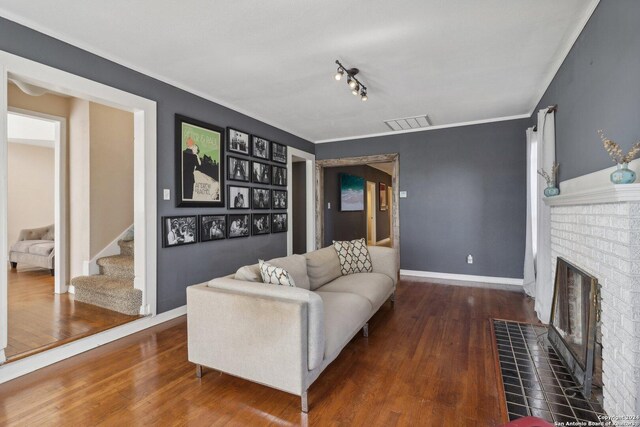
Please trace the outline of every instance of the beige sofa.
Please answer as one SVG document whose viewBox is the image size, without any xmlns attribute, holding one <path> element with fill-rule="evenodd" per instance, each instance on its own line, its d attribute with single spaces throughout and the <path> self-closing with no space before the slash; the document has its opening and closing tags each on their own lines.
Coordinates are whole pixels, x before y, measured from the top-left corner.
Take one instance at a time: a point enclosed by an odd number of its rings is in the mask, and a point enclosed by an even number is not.
<svg viewBox="0 0 640 427">
<path fill-rule="evenodd" d="M 55 251 L 54 232 L 54 225 L 48 225 L 50 226 L 21 230 L 17 242 L 10 247 L 9 258 L 12 268 L 16 269 L 18 263 L 49 269 L 52 276 L 54 275 L 54 255 Z"/>
<path fill-rule="evenodd" d="M 322 372 L 361 329 L 368 336 L 368 321 L 388 299 L 394 300 L 398 272 L 397 257 L 394 249 L 381 247 L 369 247 L 374 272 L 342 276 L 338 256 L 332 246 L 314 252 L 269 260 L 271 264 L 285 268 L 295 280 L 296 288 L 262 283 L 257 264 L 240 268 L 235 274 L 187 288 L 188 344 L 188 360 L 196 364 L 196 375 L 202 376 L 202 366 L 207 367 L 301 396 L 303 413 L 308 411 L 307 390 Z"/>
</svg>

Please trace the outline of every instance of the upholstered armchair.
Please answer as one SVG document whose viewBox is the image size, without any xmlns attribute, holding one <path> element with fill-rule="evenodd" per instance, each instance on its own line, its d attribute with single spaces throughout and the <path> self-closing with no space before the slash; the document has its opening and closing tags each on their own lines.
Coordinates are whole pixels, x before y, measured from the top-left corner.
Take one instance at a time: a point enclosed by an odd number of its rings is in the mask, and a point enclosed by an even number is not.
<svg viewBox="0 0 640 427">
<path fill-rule="evenodd" d="M 9 256 L 11 267 L 15 269 L 18 263 L 49 269 L 52 275 L 54 275 L 54 251 L 55 243 L 54 224 L 49 226 L 30 229 L 25 229 L 21 230 L 17 242 L 11 246 Z"/>
</svg>

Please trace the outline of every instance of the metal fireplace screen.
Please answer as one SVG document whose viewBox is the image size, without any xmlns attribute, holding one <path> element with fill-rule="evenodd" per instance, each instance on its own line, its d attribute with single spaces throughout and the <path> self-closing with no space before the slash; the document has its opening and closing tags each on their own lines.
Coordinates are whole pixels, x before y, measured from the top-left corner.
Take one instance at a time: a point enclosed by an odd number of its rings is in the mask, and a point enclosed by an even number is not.
<svg viewBox="0 0 640 427">
<path fill-rule="evenodd" d="M 575 379 L 581 385 L 585 397 L 590 395 L 593 378 L 595 349 L 598 294 L 597 279 L 561 258 L 557 258 L 554 296 L 549 333 L 549 339 L 557 352 L 563 359 Z"/>
</svg>

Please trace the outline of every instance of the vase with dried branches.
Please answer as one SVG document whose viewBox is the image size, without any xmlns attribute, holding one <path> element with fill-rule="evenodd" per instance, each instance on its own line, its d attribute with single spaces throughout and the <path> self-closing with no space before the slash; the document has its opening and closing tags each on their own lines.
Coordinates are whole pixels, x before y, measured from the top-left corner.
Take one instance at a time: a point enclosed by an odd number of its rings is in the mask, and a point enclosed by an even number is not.
<svg viewBox="0 0 640 427">
<path fill-rule="evenodd" d="M 636 178 L 636 173 L 628 168 L 628 163 L 635 159 L 640 152 L 640 141 L 636 142 L 627 153 L 627 154 L 623 156 L 621 146 L 605 136 L 602 130 L 597 130 L 603 145 L 610 157 L 617 165 L 617 170 L 611 173 L 610 178 L 611 182 L 615 184 L 629 184 L 635 182 Z"/>
<path fill-rule="evenodd" d="M 542 168 L 537 171 L 538 175 L 544 178 L 547 184 L 547 189 L 546 187 L 543 194 L 547 197 L 557 196 L 560 192 L 556 185 L 559 166 L 558 162 L 553 162 L 550 174 L 548 173 Z"/>
</svg>

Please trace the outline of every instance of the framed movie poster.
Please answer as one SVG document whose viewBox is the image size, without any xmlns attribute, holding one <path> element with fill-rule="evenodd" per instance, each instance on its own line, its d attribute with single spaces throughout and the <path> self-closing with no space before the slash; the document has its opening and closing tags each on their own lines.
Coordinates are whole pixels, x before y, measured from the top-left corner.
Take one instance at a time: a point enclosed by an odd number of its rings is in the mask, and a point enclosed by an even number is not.
<svg viewBox="0 0 640 427">
<path fill-rule="evenodd" d="M 226 219 L 226 215 L 199 215 L 200 231 L 200 241 L 202 242 L 225 239 L 227 231 Z"/>
<path fill-rule="evenodd" d="M 248 133 L 244 132 L 228 127 L 227 132 L 228 150 L 231 152 L 237 153 L 245 155 L 250 155 L 250 136 Z"/>
<path fill-rule="evenodd" d="M 287 209 L 287 190 L 278 190 L 274 189 L 272 192 L 272 209 Z"/>
<path fill-rule="evenodd" d="M 244 159 L 231 156 L 227 156 L 227 179 L 232 180 L 249 182 L 250 178 L 250 164 L 249 160 Z"/>
<path fill-rule="evenodd" d="M 179 246 L 195 243 L 198 241 L 198 235 L 197 216 L 193 215 L 187 216 L 174 216 L 162 217 L 163 248 Z"/>
<path fill-rule="evenodd" d="M 272 161 L 285 164 L 287 163 L 287 146 L 285 145 L 274 142 L 272 142 L 272 152 L 271 157 Z"/>
<path fill-rule="evenodd" d="M 230 214 L 228 217 L 229 226 L 228 224 L 228 238 L 248 237 L 250 234 L 249 224 L 250 218 L 250 214 Z"/>
<path fill-rule="evenodd" d="M 267 185 L 269 185 L 271 180 L 271 168 L 268 164 L 256 161 L 252 161 L 252 171 L 251 176 L 252 182 Z"/>
<path fill-rule="evenodd" d="M 288 230 L 288 220 L 287 213 L 272 213 L 272 233 L 276 233 L 285 232 Z"/>
<path fill-rule="evenodd" d="M 224 130 L 216 126 L 176 114 L 175 122 L 176 152 L 176 195 L 178 207 L 224 207 Z"/>
<path fill-rule="evenodd" d="M 229 209 L 250 209 L 250 187 L 230 185 L 229 184 L 228 189 Z"/>
<path fill-rule="evenodd" d="M 271 205 L 270 198 L 270 190 L 266 188 L 252 188 L 252 197 L 253 195 L 252 208 L 255 209 L 270 209 Z"/>
<path fill-rule="evenodd" d="M 256 235 L 269 234 L 270 232 L 270 214 L 252 214 L 252 235 Z"/>
<path fill-rule="evenodd" d="M 340 211 L 364 211 L 364 190 L 365 182 L 364 178 L 348 174 L 340 174 Z"/>
<path fill-rule="evenodd" d="M 385 183 L 379 183 L 379 209 L 380 211 L 384 211 L 388 210 L 387 192 L 387 188 Z"/>
<path fill-rule="evenodd" d="M 266 160 L 270 160 L 270 141 L 266 139 L 253 135 L 252 138 L 252 156 L 259 158 Z"/>
<path fill-rule="evenodd" d="M 287 168 L 278 166 L 272 166 L 272 185 L 281 186 L 287 187 Z"/>
</svg>

